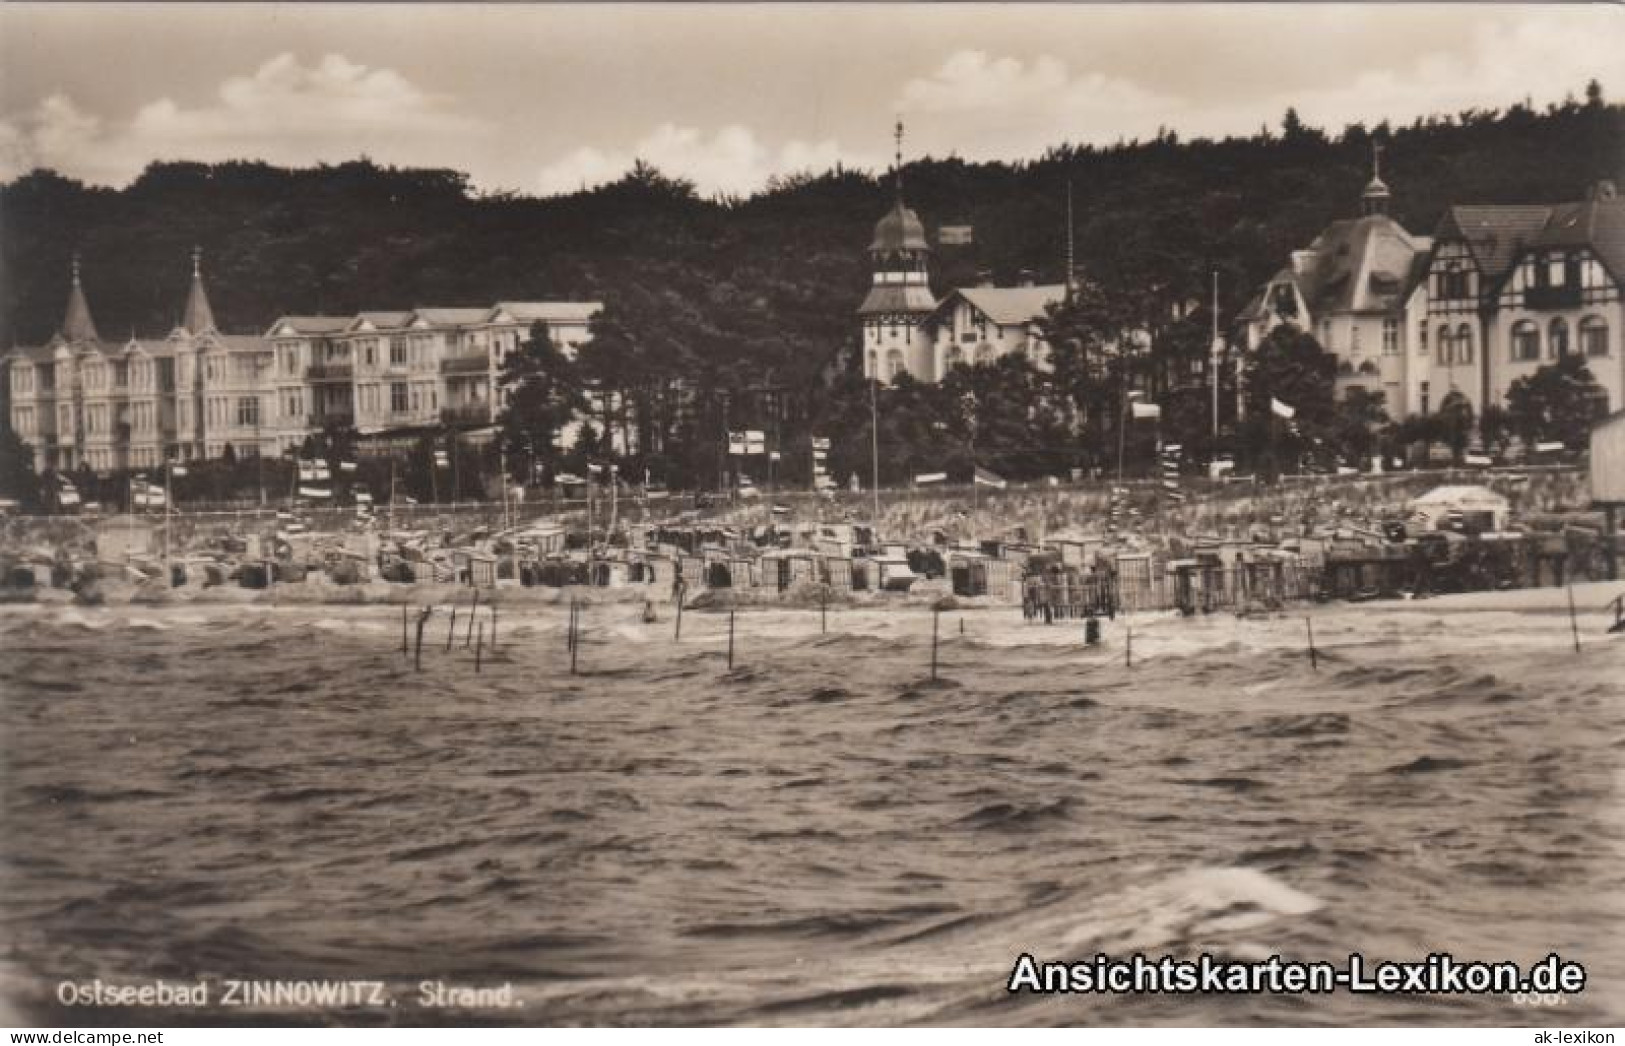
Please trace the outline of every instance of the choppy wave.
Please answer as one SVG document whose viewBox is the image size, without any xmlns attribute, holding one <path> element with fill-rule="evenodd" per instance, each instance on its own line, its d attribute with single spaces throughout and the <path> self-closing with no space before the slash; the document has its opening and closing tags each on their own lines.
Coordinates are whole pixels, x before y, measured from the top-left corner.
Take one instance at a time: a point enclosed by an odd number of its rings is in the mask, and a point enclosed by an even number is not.
<svg viewBox="0 0 1625 1046">
<path fill-rule="evenodd" d="M 1566 1021 L 1619 1019 L 1622 818 L 1618 790 L 1625 733 L 1625 638 L 1572 657 L 1564 619 L 1423 613 L 1365 607 L 1326 618 L 1318 667 L 1307 662 L 1297 620 L 1139 619 L 1129 667 L 1117 622 L 1097 649 L 1076 633 L 985 610 L 950 616 L 932 678 L 929 613 L 837 612 L 821 636 L 816 612 L 754 611 L 739 615 L 734 669 L 726 667 L 726 616 L 692 612 L 673 643 L 670 620 L 643 625 L 638 607 L 592 609 L 571 676 L 561 609 L 503 612 L 500 646 L 476 653 L 439 613 L 426 628 L 421 675 L 400 652 L 398 610 L 43 608 L 0 616 L 5 845 L 0 852 L 0 992 L 34 1020 L 61 1020 L 50 993 L 58 979 L 381 978 L 404 1000 L 424 977 L 477 985 L 512 981 L 527 1008 L 457 1015 L 498 1022 L 793 1024 L 948 1023 L 1541 1023 L 1550 1016 L 1498 999 L 1009 997 L 1003 987 L 1017 955 L 1076 960 L 1103 953 L 1420 957 L 1431 951 L 1530 962 L 1555 949 L 1588 965 L 1594 986 L 1562 1012 Z M 406 1007 L 392 1013 L 273 1011 L 260 1018 L 301 1022 L 433 1022 L 446 1014 Z M 1463 658 L 1451 638 L 1465 629 L 1478 644 Z M 164 1014 L 174 1021 L 208 1021 L 219 1012 Z M 119 1016 L 73 1011 L 76 1024 Z"/>
</svg>

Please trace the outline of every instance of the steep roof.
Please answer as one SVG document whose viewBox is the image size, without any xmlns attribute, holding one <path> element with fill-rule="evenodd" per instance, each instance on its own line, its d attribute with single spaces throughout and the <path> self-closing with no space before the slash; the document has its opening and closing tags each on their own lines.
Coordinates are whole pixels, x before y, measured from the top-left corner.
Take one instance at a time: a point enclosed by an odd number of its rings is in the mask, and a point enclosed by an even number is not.
<svg viewBox="0 0 1625 1046">
<path fill-rule="evenodd" d="M 1062 301 L 1066 294 L 1066 284 L 1053 284 L 1011 287 L 977 287 L 956 289 L 949 297 L 961 297 L 997 325 L 1016 325 L 1032 322 L 1045 316 L 1049 305 Z"/>
<path fill-rule="evenodd" d="M 84 342 L 95 343 L 100 341 L 80 280 L 78 259 L 74 258 L 71 288 L 64 319 L 60 331 L 61 336 L 69 342 Z"/>
<path fill-rule="evenodd" d="M 936 300 L 929 288 L 921 285 L 876 284 L 872 286 L 858 310 L 858 315 L 865 316 L 887 314 L 926 314 L 932 312 L 936 306 Z"/>
<path fill-rule="evenodd" d="M 352 331 L 356 330 L 366 323 L 377 329 L 394 329 L 404 327 L 409 321 L 412 315 L 411 311 L 364 311 L 357 314 L 351 319 L 346 329 Z"/>
<path fill-rule="evenodd" d="M 929 249 L 923 224 L 915 212 L 906 207 L 899 195 L 892 208 L 876 223 L 870 251 L 883 251 L 903 249 L 916 250 Z"/>
<path fill-rule="evenodd" d="M 1480 271 L 1493 283 L 1505 277 L 1522 254 L 1531 249 L 1590 247 L 1617 279 L 1625 279 L 1625 200 L 1614 192 L 1611 185 L 1599 186 L 1587 200 L 1554 205 L 1470 205 L 1453 207 L 1442 217 L 1435 240 L 1463 240 L 1468 246 Z"/>
<path fill-rule="evenodd" d="M 504 314 L 516 321 L 527 323 L 543 322 L 554 323 L 585 323 L 602 310 L 602 302 L 579 302 L 550 301 L 546 302 L 498 302 L 488 318 L 493 320 L 500 314 Z"/>
<path fill-rule="evenodd" d="M 1506 275 L 1516 257 L 1536 240 L 1549 221 L 1553 208 L 1543 205 L 1461 205 L 1450 208 L 1442 218 L 1434 237 L 1435 241 L 1460 240 L 1465 242 L 1480 272 L 1491 281 L 1497 281 Z"/>
<path fill-rule="evenodd" d="M 412 316 L 434 327 L 453 327 L 479 323 L 487 316 L 490 310 L 486 308 L 434 308 L 420 308 L 413 310 Z"/>
<path fill-rule="evenodd" d="M 1306 269 L 1294 275 L 1313 315 L 1351 311 L 1389 311 L 1399 306 L 1416 257 L 1429 249 L 1427 240 L 1413 236 L 1387 215 L 1376 214 L 1333 222 L 1310 244 Z"/>
<path fill-rule="evenodd" d="M 216 330 L 216 324 L 202 279 L 198 256 L 194 253 L 194 267 L 189 291 L 181 324 L 181 328 L 193 334 Z"/>
<path fill-rule="evenodd" d="M 284 316 L 279 318 L 268 328 L 268 332 L 273 332 L 285 327 L 292 329 L 296 334 L 311 335 L 334 334 L 342 331 L 352 322 L 353 316 L 336 316 L 308 315 L 306 316 Z"/>
</svg>

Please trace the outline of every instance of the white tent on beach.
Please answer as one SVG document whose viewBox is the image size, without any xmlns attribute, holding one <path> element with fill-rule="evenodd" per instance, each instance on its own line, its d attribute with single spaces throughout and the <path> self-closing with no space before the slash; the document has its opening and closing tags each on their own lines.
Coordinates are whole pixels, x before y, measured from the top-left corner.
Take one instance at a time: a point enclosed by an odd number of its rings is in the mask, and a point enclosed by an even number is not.
<svg viewBox="0 0 1625 1046">
<path fill-rule="evenodd" d="M 1476 485 L 1448 485 L 1435 488 L 1410 502 L 1407 508 L 1412 520 L 1426 530 L 1436 530 L 1453 518 L 1475 525 L 1475 529 L 1501 531 L 1506 529 L 1510 514 L 1510 503 L 1505 497 L 1485 487 Z"/>
</svg>

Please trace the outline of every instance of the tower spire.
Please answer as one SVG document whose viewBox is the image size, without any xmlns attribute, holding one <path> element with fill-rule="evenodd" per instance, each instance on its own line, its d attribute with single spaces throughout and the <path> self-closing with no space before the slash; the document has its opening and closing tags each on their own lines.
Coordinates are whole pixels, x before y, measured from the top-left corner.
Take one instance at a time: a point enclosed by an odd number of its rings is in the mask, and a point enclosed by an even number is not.
<svg viewBox="0 0 1625 1046">
<path fill-rule="evenodd" d="M 902 157 L 902 146 L 904 134 L 904 125 L 900 116 L 896 123 L 894 132 L 896 147 L 894 169 L 895 185 L 897 197 L 901 202 L 903 194 L 902 171 L 903 162 Z"/>
<path fill-rule="evenodd" d="M 1373 174 L 1362 195 L 1362 213 L 1368 216 L 1386 215 L 1391 198 L 1391 191 L 1381 178 L 1380 166 L 1382 153 L 1385 148 L 1381 142 L 1373 138 L 1372 143 L 1372 160 Z"/>
<path fill-rule="evenodd" d="M 1074 236 L 1073 185 L 1070 175 L 1067 181 L 1066 211 L 1065 272 L 1064 284 L 1066 297 L 1069 301 L 1074 293 L 1075 267 Z"/>
<path fill-rule="evenodd" d="M 191 283 L 180 327 L 189 333 L 195 335 L 216 330 L 214 319 L 201 274 L 201 248 L 195 245 L 192 251 L 193 270 Z"/>
<path fill-rule="evenodd" d="M 81 282 L 79 253 L 75 252 L 72 257 L 71 269 L 72 277 L 69 299 L 60 333 L 68 342 L 99 342 L 100 338 L 91 315 Z"/>
</svg>

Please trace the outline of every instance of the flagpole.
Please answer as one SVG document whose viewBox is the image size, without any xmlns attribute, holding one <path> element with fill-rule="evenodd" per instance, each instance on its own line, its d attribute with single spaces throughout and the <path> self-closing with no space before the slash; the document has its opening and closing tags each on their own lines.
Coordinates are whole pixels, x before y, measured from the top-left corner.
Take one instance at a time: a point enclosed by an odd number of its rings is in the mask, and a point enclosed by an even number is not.
<svg viewBox="0 0 1625 1046">
<path fill-rule="evenodd" d="M 1216 268 L 1213 272 L 1212 324 L 1212 342 L 1210 348 L 1211 430 L 1213 445 L 1213 457 L 1217 457 L 1219 430 L 1219 363 L 1220 359 L 1219 344 L 1219 321 L 1218 317 L 1219 301 L 1218 291 L 1219 273 Z"/>
<path fill-rule="evenodd" d="M 871 388 L 872 475 L 874 514 L 874 525 L 878 534 L 881 513 L 878 477 L 878 423 L 877 400 L 878 374 L 873 377 Z"/>
</svg>

